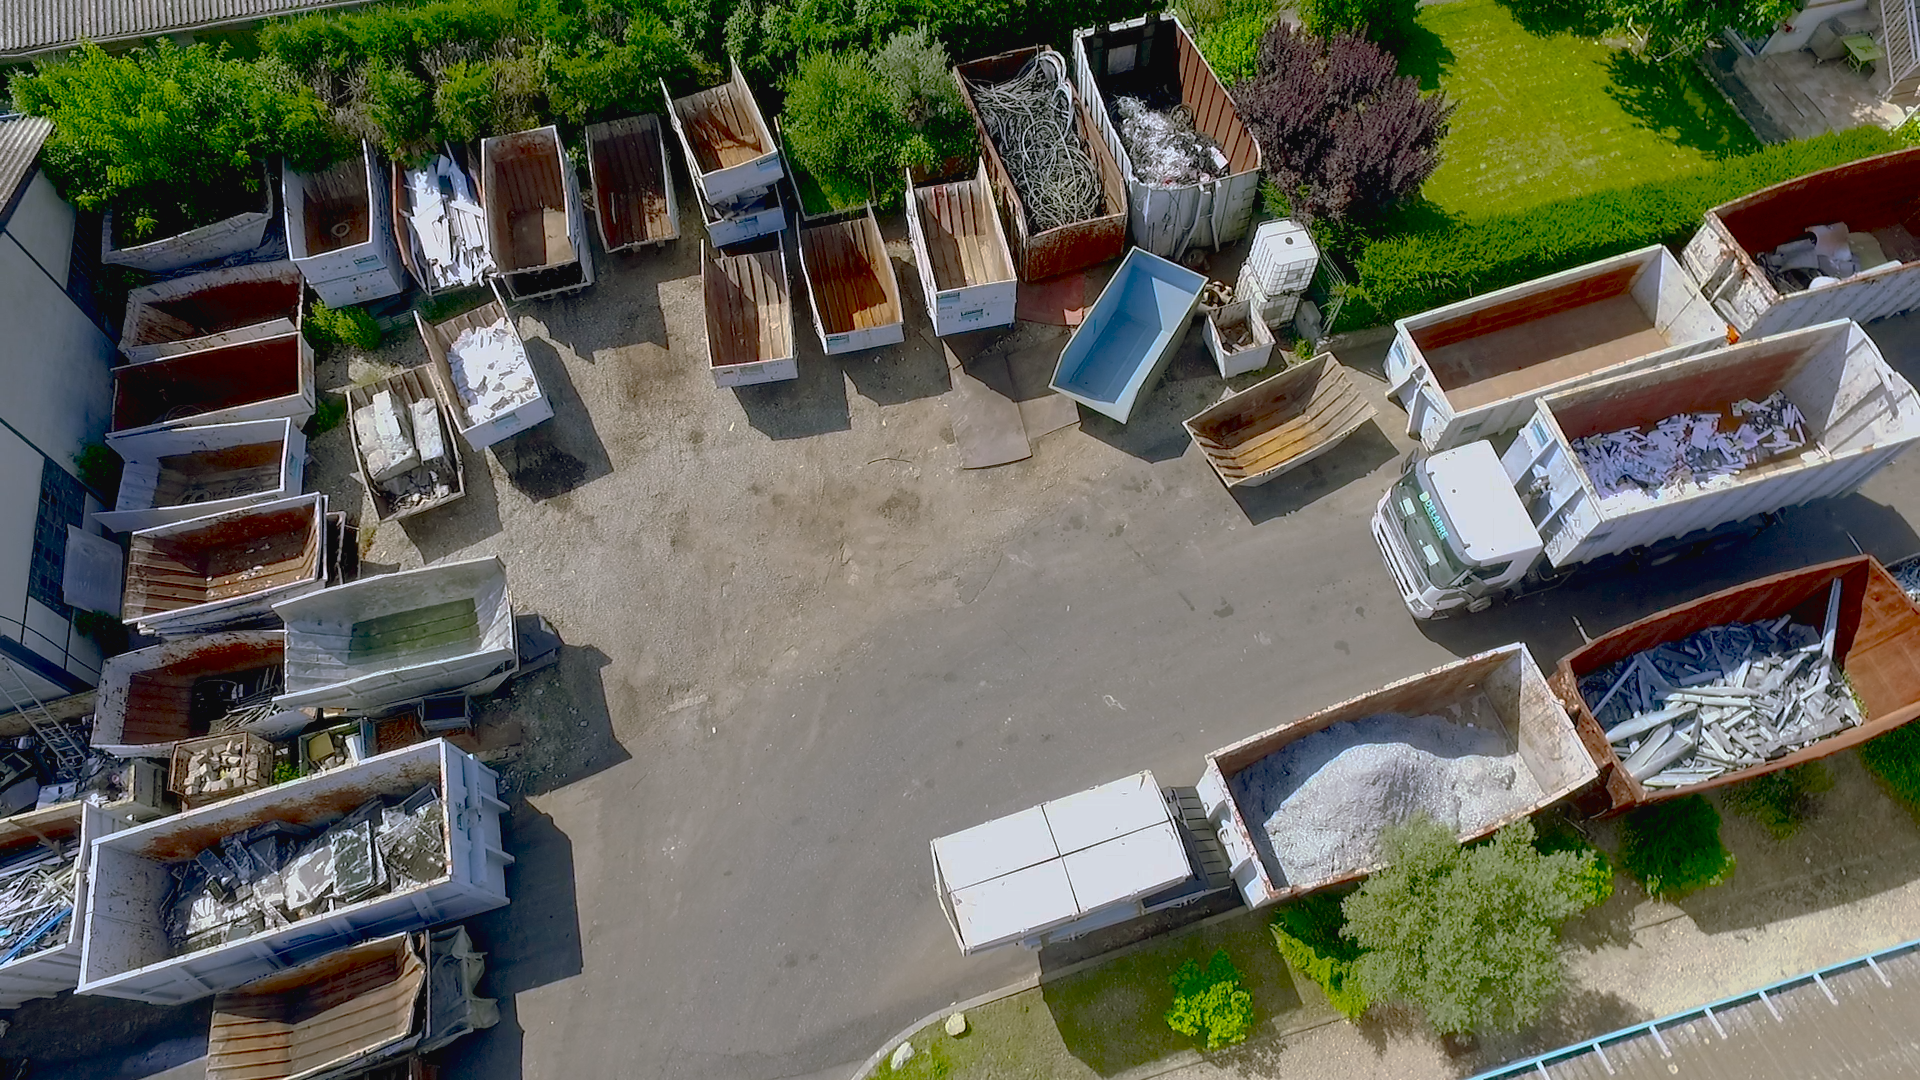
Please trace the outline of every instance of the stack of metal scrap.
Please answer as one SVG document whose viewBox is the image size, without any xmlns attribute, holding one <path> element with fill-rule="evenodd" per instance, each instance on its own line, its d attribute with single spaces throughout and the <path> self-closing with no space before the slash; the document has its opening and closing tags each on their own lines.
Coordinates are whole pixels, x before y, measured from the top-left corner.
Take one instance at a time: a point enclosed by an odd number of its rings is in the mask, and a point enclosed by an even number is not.
<svg viewBox="0 0 1920 1080">
<path fill-rule="evenodd" d="M 210 734 L 225 734 L 242 730 L 247 725 L 272 715 L 278 711 L 271 700 L 283 690 L 284 669 L 279 663 L 243 672 L 201 678 L 192 685 L 189 712 L 191 718 L 206 721 Z"/>
<path fill-rule="evenodd" d="M 1707 487 L 1750 467 L 1807 446 L 1810 441 L 1802 414 L 1784 394 L 1777 392 L 1760 402 L 1737 401 L 1728 410 L 1738 424 L 1732 431 L 1722 430 L 1729 418 L 1717 412 L 1686 413 L 1670 416 L 1646 431 L 1633 428 L 1595 434 L 1572 441 L 1573 449 L 1600 497 L 1606 499 L 1628 493 L 1652 500 Z"/>
<path fill-rule="evenodd" d="M 373 799 L 317 835 L 302 827 L 275 820 L 237 833 L 171 869 L 176 882 L 166 904 L 169 939 L 176 955 L 233 941 L 371 898 L 424 885 L 443 877 L 448 869 L 443 806 L 436 788 L 428 785 L 394 806 L 384 799 Z"/>
<path fill-rule="evenodd" d="M 0 964 L 39 950 L 65 944 L 71 931 L 71 914 L 75 897 L 78 842 L 36 847 L 0 868 Z"/>
<path fill-rule="evenodd" d="M 1825 632 L 1781 616 L 1767 621 L 1716 626 L 1637 654 L 1585 678 L 1580 690 L 1627 772 L 1650 788 L 1678 788 L 1711 780 L 1723 774 L 1757 766 L 1799 750 L 1865 720 L 1833 654 L 1842 584 L 1837 579 L 1830 590 Z"/>
</svg>

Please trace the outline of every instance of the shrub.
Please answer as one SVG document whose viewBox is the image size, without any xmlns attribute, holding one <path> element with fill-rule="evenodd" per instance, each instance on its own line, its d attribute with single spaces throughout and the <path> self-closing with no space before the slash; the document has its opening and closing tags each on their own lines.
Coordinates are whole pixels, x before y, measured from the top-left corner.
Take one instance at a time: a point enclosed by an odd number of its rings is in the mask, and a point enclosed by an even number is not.
<svg viewBox="0 0 1920 1080">
<path fill-rule="evenodd" d="M 903 189 L 902 168 L 909 165 L 931 166 L 971 149 L 972 126 L 949 73 L 945 51 L 924 28 L 897 35 L 875 54 L 856 49 L 809 55 L 788 85 L 781 131 L 798 164 L 820 182 L 837 208 L 869 199 L 890 205 Z"/>
<path fill-rule="evenodd" d="M 103 442 L 88 442 L 73 458 L 76 474 L 85 486 L 97 493 L 112 493 L 117 485 L 117 475 L 121 467 L 119 456 Z"/>
<path fill-rule="evenodd" d="M 56 126 L 43 151 L 43 162 L 66 198 L 84 211 L 113 209 L 119 238 L 136 242 L 172 235 L 260 206 L 262 158 L 281 153 L 298 169 L 321 168 L 348 148 L 314 93 L 295 84 L 285 66 L 248 64 L 204 43 L 182 48 L 163 38 L 152 46 L 110 56 L 91 43 L 59 59 L 38 61 L 30 73 L 15 76 L 9 86 L 16 105 L 27 113 L 52 119 Z"/>
<path fill-rule="evenodd" d="M 374 318 L 362 308 L 354 306 L 336 309 L 316 300 L 304 323 L 305 334 L 309 341 L 317 346 L 349 345 L 364 350 L 371 350 L 379 345 L 383 334 Z"/>
<path fill-rule="evenodd" d="M 1812 761 L 1754 778 L 1728 788 L 1726 794 L 1728 804 L 1735 810 L 1761 824 L 1777 840 L 1789 839 L 1811 813 L 1818 795 L 1830 789 L 1833 782 L 1823 762 Z"/>
<path fill-rule="evenodd" d="M 1207 1051 L 1242 1042 L 1251 1030 L 1253 1019 L 1251 995 L 1240 987 L 1240 975 L 1225 949 L 1218 949 L 1212 956 L 1204 969 L 1194 960 L 1187 960 L 1169 979 L 1174 991 L 1174 1001 L 1164 1017 L 1169 1026 L 1177 1033 L 1202 1040 Z"/>
<path fill-rule="evenodd" d="M 897 165 L 931 167 L 943 161 L 969 154 L 974 148 L 975 129 L 951 73 L 952 62 L 940 43 L 925 26 L 894 35 L 873 57 L 873 67 L 890 100 L 894 113 L 905 130 L 897 155 Z"/>
<path fill-rule="evenodd" d="M 1893 796 L 1911 809 L 1920 810 L 1920 725 L 1908 724 L 1873 739 L 1861 747 L 1860 755 L 1863 763 L 1886 787 Z"/>
<path fill-rule="evenodd" d="M 1297 10 L 1302 26 L 1314 36 L 1329 38 L 1341 34 L 1357 34 L 1382 42 L 1396 42 L 1404 40 L 1417 12 L 1418 0 L 1299 0 Z"/>
<path fill-rule="evenodd" d="M 1401 1000 L 1421 1007 L 1436 1030 L 1446 1035 L 1493 1029 L 1513 1031 L 1538 1017 L 1564 982 L 1564 963 L 1559 950 L 1559 926 L 1593 902 L 1592 856 L 1568 850 L 1545 855 L 1534 846 L 1534 826 L 1525 820 L 1500 830 L 1490 841 L 1462 849 L 1446 827 L 1422 818 L 1387 831 L 1381 842 L 1387 865 L 1344 902 L 1345 936 L 1365 950 L 1354 963 L 1361 990 L 1373 1001 Z"/>
<path fill-rule="evenodd" d="M 1734 859 L 1719 839 L 1720 815 L 1701 795 L 1689 795 L 1629 812 L 1621 826 L 1621 860 L 1623 869 L 1642 883 L 1649 895 L 1671 901 L 1723 881 L 1733 871 Z"/>
<path fill-rule="evenodd" d="M 1278 11 L 1271 0 L 1190 0 L 1180 8 L 1181 17 L 1193 34 L 1195 44 L 1219 77 L 1230 88 L 1255 76 L 1260 43 Z"/>
<path fill-rule="evenodd" d="M 336 428 L 345 418 L 347 405 L 345 397 L 335 393 L 325 393 L 318 398 L 310 426 L 310 434 L 315 437 Z"/>
<path fill-rule="evenodd" d="M 1309 219 L 1349 217 L 1368 218 L 1414 194 L 1440 163 L 1440 147 L 1452 109 L 1438 94 L 1422 94 L 1417 78 L 1399 76 L 1394 58 L 1375 43 L 1344 33 L 1324 42 L 1282 21 L 1269 28 L 1260 48 L 1258 77 L 1236 89 L 1235 97 L 1262 150 L 1271 175 L 1289 197 L 1295 215 Z"/>
<path fill-rule="evenodd" d="M 1340 899 L 1328 894 L 1318 894 L 1293 903 L 1278 911 L 1270 928 L 1280 953 L 1294 970 L 1320 987 L 1335 1008 L 1348 1018 L 1359 1018 L 1370 1003 L 1355 974 L 1355 964 L 1364 951 L 1340 935 L 1344 924 Z"/>
<path fill-rule="evenodd" d="M 1714 163 L 1693 174 L 1551 203 L 1512 214 L 1392 235 L 1358 246 L 1343 325 L 1368 327 L 1653 243 L 1680 244 L 1692 235 L 1706 209 L 1770 184 L 1877 153 L 1903 148 L 1906 143 L 1881 129 L 1867 125 L 1833 135 L 1766 147 L 1756 154 Z"/>
<path fill-rule="evenodd" d="M 269 22 L 258 36 L 263 52 L 319 87 L 328 104 L 391 155 L 417 159 L 439 143 L 505 133 L 557 119 L 574 125 L 660 108 L 659 80 L 678 81 L 714 64 L 700 59 L 684 30 L 712 37 L 702 20 L 711 9 L 693 7 L 690 0 L 431 0 L 408 5 L 379 5 L 348 12 L 328 12 Z"/>
</svg>

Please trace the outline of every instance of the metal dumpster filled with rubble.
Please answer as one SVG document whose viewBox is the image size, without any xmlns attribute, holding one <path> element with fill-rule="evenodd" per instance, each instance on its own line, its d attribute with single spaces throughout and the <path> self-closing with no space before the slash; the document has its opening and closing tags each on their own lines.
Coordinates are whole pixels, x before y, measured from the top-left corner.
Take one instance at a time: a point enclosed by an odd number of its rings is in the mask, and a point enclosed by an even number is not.
<svg viewBox="0 0 1920 1080">
<path fill-rule="evenodd" d="M 78 857 L 92 841 L 125 826 L 109 812 L 84 802 L 68 802 L 0 819 L 0 1009 L 11 1009 L 30 999 L 52 996 L 75 987 L 81 960 L 82 935 L 79 928 L 85 916 L 87 863 Z"/>
<path fill-rule="evenodd" d="M 1294 720 L 1210 753 L 1197 790 L 1232 865 L 1232 875 L 1249 907 L 1259 907 L 1364 877 L 1383 866 L 1377 844 L 1384 830 L 1422 815 L 1439 822 L 1467 843 L 1564 799 L 1593 781 L 1596 768 L 1524 644 L 1515 643 L 1434 669 Z"/>
<path fill-rule="evenodd" d="M 1757 580 L 1666 610 L 1601 636 L 1562 659 L 1553 681 L 1600 773 L 1605 804 L 1586 807 L 1593 812 L 1616 812 L 1674 796 L 1744 780 L 1844 750 L 1920 716 L 1920 608 L 1872 556 L 1860 556 Z"/>
<path fill-rule="evenodd" d="M 1773 185 L 1707 211 L 1700 229 L 1682 252 L 1682 262 L 1720 312 L 1742 334 L 1752 338 L 1842 317 L 1865 323 L 1920 306 L 1920 148 L 1911 148 L 1844 164 Z"/>
<path fill-rule="evenodd" d="M 195 1000 L 371 937 L 453 921 L 507 904 L 504 868 L 513 860 L 502 851 L 497 777 L 445 740 L 433 740 L 119 832 L 111 848 L 95 844 L 80 991 L 163 1004 Z"/>
</svg>

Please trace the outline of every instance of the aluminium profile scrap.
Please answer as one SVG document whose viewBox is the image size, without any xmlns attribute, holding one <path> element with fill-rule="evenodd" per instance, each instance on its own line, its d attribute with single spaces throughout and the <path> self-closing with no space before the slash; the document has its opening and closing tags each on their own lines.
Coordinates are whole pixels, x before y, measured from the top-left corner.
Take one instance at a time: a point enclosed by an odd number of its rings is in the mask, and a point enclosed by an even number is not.
<svg viewBox="0 0 1920 1080">
<path fill-rule="evenodd" d="M 1865 720 L 1832 653 L 1839 592 L 1837 584 L 1830 596 L 1828 633 L 1781 617 L 1760 622 L 1712 627 L 1631 656 L 1582 680 L 1581 691 L 1629 774 L 1652 788 L 1685 787 L 1786 756 Z"/>
</svg>

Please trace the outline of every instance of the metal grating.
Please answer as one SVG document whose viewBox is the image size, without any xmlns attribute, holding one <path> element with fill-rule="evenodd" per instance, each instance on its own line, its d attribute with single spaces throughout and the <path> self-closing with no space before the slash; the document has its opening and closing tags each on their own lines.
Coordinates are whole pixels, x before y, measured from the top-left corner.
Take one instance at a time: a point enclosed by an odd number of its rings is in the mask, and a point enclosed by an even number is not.
<svg viewBox="0 0 1920 1080">
<path fill-rule="evenodd" d="M 1711 1080 L 1870 1080 L 1920 1077 L 1920 942 L 1911 942 L 1700 1008 L 1630 1028 L 1480 1075 L 1473 1080 L 1663 1080 L 1676 1075 Z"/>
</svg>

